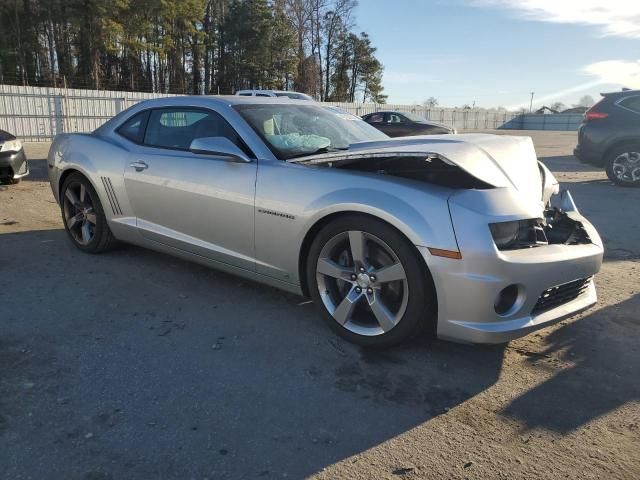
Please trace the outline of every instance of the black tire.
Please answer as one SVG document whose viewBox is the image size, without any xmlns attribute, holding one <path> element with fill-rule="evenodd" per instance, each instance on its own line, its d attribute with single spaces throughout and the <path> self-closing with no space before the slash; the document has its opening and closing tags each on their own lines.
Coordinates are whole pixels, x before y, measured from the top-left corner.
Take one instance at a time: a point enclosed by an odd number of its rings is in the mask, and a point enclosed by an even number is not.
<svg viewBox="0 0 640 480">
<path fill-rule="evenodd" d="M 65 228 L 69 237 L 74 245 L 81 251 L 94 254 L 106 252 L 117 246 L 117 240 L 113 235 L 108 225 L 100 200 L 96 191 L 86 177 L 79 173 L 73 173 L 65 179 L 61 189 L 60 200 L 62 217 Z M 85 191 L 89 198 L 90 204 L 92 207 L 92 213 L 95 213 L 95 223 L 92 228 L 92 234 L 89 240 L 84 243 L 78 239 L 78 235 L 76 231 L 69 228 L 70 218 L 69 212 L 64 210 L 70 208 L 66 202 L 67 192 L 71 189 L 75 190 L 81 186 L 84 187 Z"/>
<path fill-rule="evenodd" d="M 609 179 L 617 185 L 625 187 L 640 187 L 640 179 L 634 181 L 630 180 L 626 180 L 616 173 L 614 164 L 618 158 L 626 153 L 640 155 L 640 144 L 636 143 L 629 143 L 613 148 L 607 155 L 605 161 L 606 174 Z"/>
<path fill-rule="evenodd" d="M 435 334 L 437 303 L 435 289 L 431 275 L 415 247 L 397 230 L 383 221 L 368 216 L 355 214 L 338 218 L 321 229 L 311 244 L 306 265 L 306 278 L 310 296 L 333 331 L 350 342 L 366 347 L 376 347 L 385 348 L 417 336 L 426 330 Z M 319 257 L 326 247 L 349 231 L 364 232 L 368 239 L 364 242 L 368 249 L 380 247 L 375 241 L 380 240 L 393 251 L 397 259 L 403 268 L 406 282 L 407 300 L 403 301 L 403 314 L 397 313 L 398 322 L 391 328 L 383 332 L 368 335 L 356 333 L 334 319 L 323 299 L 318 282 L 318 277 L 327 278 L 317 273 Z M 373 317 L 373 313 L 366 300 L 371 297 L 367 296 L 357 300 L 362 304 L 355 308 L 364 309 L 362 313 L 365 320 L 367 312 Z M 343 287 L 348 289 L 357 287 L 357 283 L 342 282 Z M 354 271 L 358 271 L 355 259 L 345 262 L 353 265 Z M 324 299 L 330 293 L 328 287 L 324 284 Z M 382 292 L 382 283 L 376 287 Z"/>
<path fill-rule="evenodd" d="M 3 184 L 15 185 L 21 182 L 21 178 L 15 179 L 11 177 L 6 177 L 1 179 Z"/>
</svg>

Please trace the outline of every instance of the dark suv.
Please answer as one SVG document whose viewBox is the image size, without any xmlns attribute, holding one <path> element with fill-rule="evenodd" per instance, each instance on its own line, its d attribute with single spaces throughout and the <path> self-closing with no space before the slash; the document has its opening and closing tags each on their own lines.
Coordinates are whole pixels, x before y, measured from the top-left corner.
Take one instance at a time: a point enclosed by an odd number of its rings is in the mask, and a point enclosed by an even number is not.
<svg viewBox="0 0 640 480">
<path fill-rule="evenodd" d="M 604 93 L 602 100 L 586 112 L 578 134 L 578 144 L 573 153 L 582 163 L 589 163 L 606 168 L 607 177 L 615 183 L 622 186 L 633 186 L 640 187 L 640 90 L 627 90 L 619 92 Z"/>
</svg>

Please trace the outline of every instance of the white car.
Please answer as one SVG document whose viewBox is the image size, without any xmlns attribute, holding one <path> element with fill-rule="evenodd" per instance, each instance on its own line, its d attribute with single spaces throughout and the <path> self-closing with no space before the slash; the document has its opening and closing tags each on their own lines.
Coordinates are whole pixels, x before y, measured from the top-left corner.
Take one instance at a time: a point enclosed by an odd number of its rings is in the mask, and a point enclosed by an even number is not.
<svg viewBox="0 0 640 480">
<path fill-rule="evenodd" d="M 269 90 L 250 89 L 248 90 L 240 90 L 235 93 L 236 96 L 261 97 L 269 97 L 274 98 L 278 97 L 283 98 L 289 98 L 295 100 L 300 100 L 315 101 L 312 97 L 306 94 L 298 92 L 289 91 Z"/>
</svg>

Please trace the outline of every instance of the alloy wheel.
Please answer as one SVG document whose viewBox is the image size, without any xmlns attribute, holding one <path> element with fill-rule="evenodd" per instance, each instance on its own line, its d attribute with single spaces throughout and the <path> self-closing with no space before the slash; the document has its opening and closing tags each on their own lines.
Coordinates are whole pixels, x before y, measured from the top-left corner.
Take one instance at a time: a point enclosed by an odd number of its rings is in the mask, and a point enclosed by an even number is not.
<svg viewBox="0 0 640 480">
<path fill-rule="evenodd" d="M 613 173 L 618 180 L 627 183 L 631 183 L 640 182 L 640 153 L 636 152 L 624 152 L 616 157 L 613 161 L 612 168 Z"/>
<path fill-rule="evenodd" d="M 389 331 L 399 323 L 406 311 L 409 292 L 406 272 L 396 253 L 381 239 L 364 231 L 352 230 L 337 235 L 330 239 L 323 248 L 318 258 L 316 269 L 316 277 L 319 293 L 324 305 L 335 321 L 351 332 L 359 335 L 372 336 L 381 335 Z"/>
<path fill-rule="evenodd" d="M 64 193 L 63 202 L 63 206 L 64 218 L 67 228 L 75 241 L 82 245 L 87 245 L 91 241 L 95 234 L 97 218 L 94 208 L 94 203 L 89 192 L 83 183 L 77 182 L 72 182 L 67 187 Z"/>
</svg>

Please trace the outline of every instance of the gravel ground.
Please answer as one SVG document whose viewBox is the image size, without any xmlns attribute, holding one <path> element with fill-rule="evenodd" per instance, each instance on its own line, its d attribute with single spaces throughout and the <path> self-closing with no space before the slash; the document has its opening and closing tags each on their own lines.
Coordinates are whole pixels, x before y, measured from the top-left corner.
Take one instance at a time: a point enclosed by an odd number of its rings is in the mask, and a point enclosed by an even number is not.
<svg viewBox="0 0 640 480">
<path fill-rule="evenodd" d="M 19 185 L 0 188 L 0 479 L 150 479 L 339 478 L 360 479 L 521 478 L 640 479 L 640 226 L 637 213 L 640 191 L 611 186 L 600 169 L 580 165 L 569 155 L 576 139 L 573 132 L 519 132 L 533 136 L 539 155 L 572 192 L 579 207 L 597 226 L 607 245 L 606 261 L 596 280 L 600 298 L 597 308 L 504 346 L 468 346 L 422 339 L 383 353 L 369 353 L 335 338 L 303 299 L 157 253 L 129 246 L 101 256 L 82 255 L 67 240 L 46 179 L 46 144 L 27 144 L 33 174 Z"/>
</svg>

